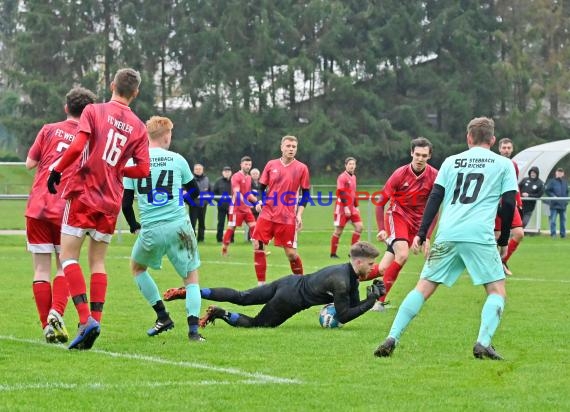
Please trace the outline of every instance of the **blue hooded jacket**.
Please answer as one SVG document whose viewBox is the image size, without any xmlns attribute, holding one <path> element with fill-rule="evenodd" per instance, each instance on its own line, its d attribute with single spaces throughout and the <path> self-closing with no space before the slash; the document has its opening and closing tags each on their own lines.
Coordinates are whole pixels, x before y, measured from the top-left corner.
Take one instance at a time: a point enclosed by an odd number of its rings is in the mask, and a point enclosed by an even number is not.
<svg viewBox="0 0 570 412">
<path fill-rule="evenodd" d="M 553 178 L 547 183 L 546 190 L 546 195 L 549 197 L 568 197 L 568 181 L 564 178 Z M 567 206 L 568 200 L 550 200 L 550 209 L 558 209 L 565 210 Z"/>
</svg>

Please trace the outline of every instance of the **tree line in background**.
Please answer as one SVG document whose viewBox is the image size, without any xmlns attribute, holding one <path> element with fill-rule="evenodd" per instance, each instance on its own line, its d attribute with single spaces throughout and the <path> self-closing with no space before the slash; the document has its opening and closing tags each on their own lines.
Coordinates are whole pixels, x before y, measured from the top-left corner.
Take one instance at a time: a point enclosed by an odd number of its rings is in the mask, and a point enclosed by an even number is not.
<svg viewBox="0 0 570 412">
<path fill-rule="evenodd" d="M 569 102 L 570 70 L 570 0 L 499 0 L 477 1 L 455 0 L 408 1 L 394 0 L 102 0 L 98 1 L 44 0 L 2 0 L 0 14 L 0 137 L 4 150 L 12 149 L 22 159 L 42 124 L 62 119 L 63 96 L 75 84 L 97 91 L 101 102 L 109 98 L 108 86 L 117 68 L 128 66 L 140 70 L 144 83 L 132 109 L 144 120 L 155 114 L 165 114 L 175 121 L 173 148 L 186 156 L 190 162 L 203 162 L 212 174 L 228 163 L 236 168 L 242 155 L 249 154 L 259 168 L 269 159 L 279 155 L 279 138 L 287 133 L 300 137 L 299 158 L 310 165 L 314 176 L 333 175 L 343 168 L 343 159 L 349 155 L 357 157 L 360 177 L 384 177 L 395 167 L 408 159 L 409 139 L 422 135 L 432 140 L 435 146 L 433 163 L 437 166 L 447 156 L 465 148 L 465 126 L 473 116 L 486 115 L 496 119 L 498 137 L 511 136 L 518 148 L 568 137 L 564 109 Z"/>
</svg>

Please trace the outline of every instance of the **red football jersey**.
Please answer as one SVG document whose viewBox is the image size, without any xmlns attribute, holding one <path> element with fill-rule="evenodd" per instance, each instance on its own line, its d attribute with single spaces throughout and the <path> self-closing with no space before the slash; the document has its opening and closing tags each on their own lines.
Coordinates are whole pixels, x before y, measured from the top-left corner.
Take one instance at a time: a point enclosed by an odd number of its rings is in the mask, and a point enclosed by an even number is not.
<svg viewBox="0 0 570 412">
<path fill-rule="evenodd" d="M 78 130 L 89 134 L 88 142 L 76 166 L 70 167 L 71 176 L 63 194 L 64 199 L 77 198 L 83 203 L 91 208 L 108 214 L 117 215 L 120 211 L 123 192 L 123 170 L 127 161 L 132 158 L 136 164 L 142 161 L 149 162 L 148 140 L 146 126 L 131 110 L 128 106 L 115 101 L 88 105 L 84 110 L 80 119 Z"/>
<path fill-rule="evenodd" d="M 337 198 L 335 210 L 339 210 L 339 213 L 344 213 L 343 208 L 347 206 L 350 208 L 351 213 L 354 213 L 356 208 L 358 204 L 356 197 L 356 176 L 345 171 L 339 175 L 337 179 Z M 344 199 L 346 202 L 345 204 L 340 201 Z M 338 193 L 342 191 L 342 194 Z"/>
<path fill-rule="evenodd" d="M 64 152 L 73 140 L 79 123 L 75 120 L 69 119 L 61 122 L 43 125 L 28 153 L 28 157 L 33 160 L 38 161 L 37 169 L 25 212 L 25 216 L 41 220 L 48 220 L 60 226 L 65 205 L 65 200 L 61 198 L 60 194 L 53 195 L 49 193 L 46 183 L 50 173 L 49 167 L 61 157 Z M 65 185 L 71 173 L 63 172 L 60 185 Z"/>
<path fill-rule="evenodd" d="M 515 200 L 516 202 L 516 206 L 520 208 L 522 208 L 523 207 L 521 193 L 520 195 L 520 191 L 517 191 Z M 515 170 L 517 180 L 518 182 L 519 174 L 519 169 L 517 163 L 513 160 L 512 160 Z"/>
<path fill-rule="evenodd" d="M 232 175 L 231 180 L 232 196 L 233 214 L 239 211 L 245 213 L 249 211 L 252 206 L 251 202 L 247 200 L 248 192 L 251 193 L 251 176 L 244 174 L 241 170 Z M 239 188 L 238 191 L 235 191 L 236 188 Z"/>
<path fill-rule="evenodd" d="M 383 198 L 390 198 L 390 205 L 388 211 L 398 214 L 404 218 L 408 225 L 413 228 L 419 227 L 428 197 L 433 187 L 438 171 L 428 164 L 422 173 L 418 177 L 413 170 L 411 164 L 408 164 L 399 168 L 391 175 L 382 191 Z"/>
<path fill-rule="evenodd" d="M 310 189 L 310 183 L 309 170 L 306 165 L 296 159 L 292 162 L 286 165 L 279 159 L 274 159 L 267 163 L 260 177 L 260 183 L 267 186 L 266 195 L 260 217 L 273 222 L 287 224 L 296 224 L 295 220 L 296 206 L 298 202 L 299 189 Z"/>
</svg>

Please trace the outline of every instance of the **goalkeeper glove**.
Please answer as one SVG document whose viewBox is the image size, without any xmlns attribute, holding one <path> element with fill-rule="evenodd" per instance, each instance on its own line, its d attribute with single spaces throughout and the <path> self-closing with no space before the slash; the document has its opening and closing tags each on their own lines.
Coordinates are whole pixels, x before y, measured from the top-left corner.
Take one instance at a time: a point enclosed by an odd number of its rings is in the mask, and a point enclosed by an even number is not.
<svg viewBox="0 0 570 412">
<path fill-rule="evenodd" d="M 50 173 L 47 184 L 48 190 L 51 194 L 57 194 L 56 185 L 60 184 L 61 177 L 61 173 L 53 169 Z"/>
<path fill-rule="evenodd" d="M 133 225 L 130 226 L 130 233 L 134 234 L 135 233 L 139 230 L 141 229 L 141 224 L 139 222 L 135 221 Z"/>
<path fill-rule="evenodd" d="M 367 287 L 367 298 L 376 300 L 380 297 L 385 295 L 386 291 L 385 286 L 383 281 L 379 279 L 375 279 L 372 284 Z"/>
</svg>

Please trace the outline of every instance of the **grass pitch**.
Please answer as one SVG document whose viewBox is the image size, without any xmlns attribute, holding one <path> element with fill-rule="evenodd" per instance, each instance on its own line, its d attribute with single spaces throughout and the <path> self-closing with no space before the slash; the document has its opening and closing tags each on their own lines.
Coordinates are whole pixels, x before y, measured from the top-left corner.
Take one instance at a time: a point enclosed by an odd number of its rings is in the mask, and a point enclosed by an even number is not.
<svg viewBox="0 0 570 412">
<path fill-rule="evenodd" d="M 514 276 L 508 280 L 508 300 L 504 317 L 493 344 L 507 360 L 500 362 L 474 360 L 471 351 L 478 329 L 480 312 L 485 296 L 482 288 L 473 287 L 466 275 L 451 289 L 442 287 L 426 305 L 404 335 L 392 358 L 373 358 L 373 350 L 385 338 L 397 310 L 366 314 L 338 330 L 325 330 L 318 326 L 319 307 L 308 309 L 276 329 L 235 329 L 220 321 L 202 331 L 208 342 L 201 344 L 188 342 L 183 301 L 166 303 L 177 327 L 157 337 L 148 338 L 145 332 L 154 322 L 154 313 L 136 288 L 128 269 L 130 250 L 135 238 L 125 235 L 111 245 L 108 258 L 109 288 L 101 334 L 93 350 L 85 352 L 68 351 L 64 347 L 45 344 L 31 293 L 32 267 L 23 236 L 0 236 L 2 263 L 0 298 L 0 410 L 129 410 L 282 411 L 449 410 L 525 410 L 570 410 L 570 378 L 568 336 L 569 313 L 568 242 L 541 237 L 527 238 L 510 261 Z M 200 271 L 201 286 L 247 288 L 255 285 L 251 247 L 237 235 L 228 258 L 222 258 L 212 233 L 201 247 L 203 265 Z M 307 273 L 336 262 L 328 258 L 329 231 L 313 230 L 308 222 L 306 231 L 301 233 L 299 250 Z M 411 256 L 389 298 L 397 306 L 415 283 L 423 258 Z M 290 272 L 281 249 L 270 247 L 272 253 L 268 258 L 268 279 L 275 279 Z M 182 283 L 166 260 L 162 271 L 152 272 L 161 290 Z M 70 303 L 65 318 L 71 334 L 75 334 L 76 312 Z M 338 255 L 346 256 L 350 237 L 346 232 Z M 252 315 L 260 308 L 225 306 Z M 309 207 L 306 222 L 312 213 L 324 213 Z M 202 312 L 210 302 L 202 301 Z"/>
</svg>

